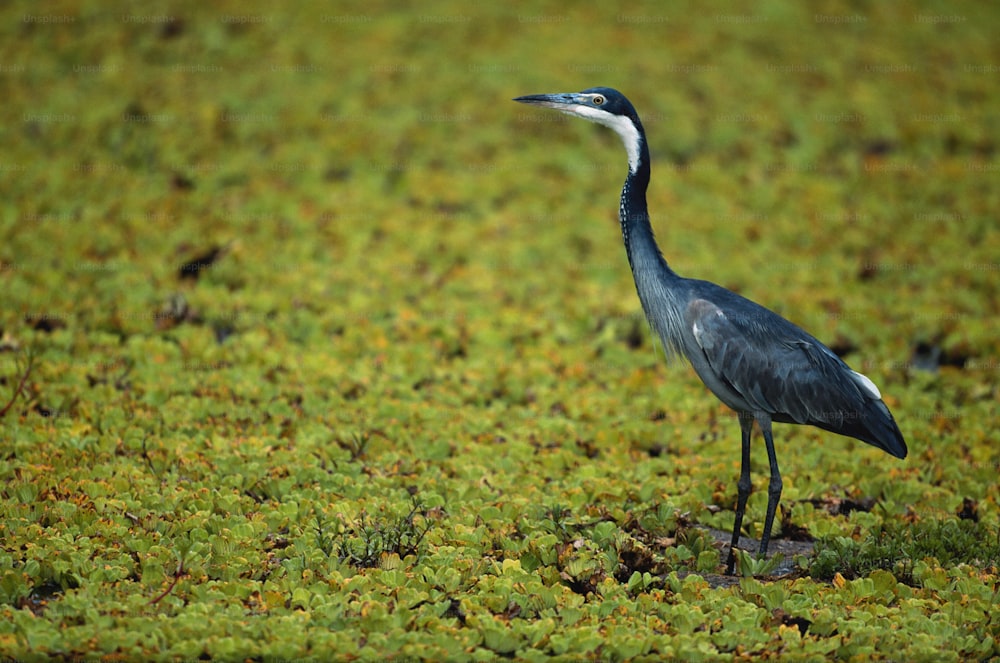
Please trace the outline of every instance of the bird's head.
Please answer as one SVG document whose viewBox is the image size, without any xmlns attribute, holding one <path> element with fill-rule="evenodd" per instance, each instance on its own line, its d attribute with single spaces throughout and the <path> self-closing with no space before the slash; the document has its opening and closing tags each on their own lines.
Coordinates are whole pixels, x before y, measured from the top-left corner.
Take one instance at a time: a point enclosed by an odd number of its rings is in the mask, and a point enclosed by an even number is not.
<svg viewBox="0 0 1000 663">
<path fill-rule="evenodd" d="M 645 140 L 643 128 L 635 109 L 626 97 L 615 89 L 603 87 L 594 87 L 575 93 L 564 93 L 529 95 L 515 98 L 514 101 L 553 109 L 606 126 L 614 130 L 621 138 L 627 151 L 630 170 L 636 172 L 640 163 L 640 157 Z"/>
</svg>

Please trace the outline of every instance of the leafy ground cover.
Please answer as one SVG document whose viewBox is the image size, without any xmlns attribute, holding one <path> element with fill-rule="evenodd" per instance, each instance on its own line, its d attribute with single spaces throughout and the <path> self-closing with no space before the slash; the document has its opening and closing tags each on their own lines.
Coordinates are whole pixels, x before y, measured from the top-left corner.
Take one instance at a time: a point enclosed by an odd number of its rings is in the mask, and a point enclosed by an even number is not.
<svg viewBox="0 0 1000 663">
<path fill-rule="evenodd" d="M 391 4 L 174 3 L 156 12 L 132 3 L 9 3 L 0 10 L 0 190 L 0 477 L 0 654 L 16 660 L 268 660 L 723 659 L 986 660 L 998 657 L 998 284 L 998 14 L 989 3 L 672 5 L 479 7 L 446 1 L 410 11 Z M 900 463 L 859 442 L 789 425 L 776 429 L 785 485 L 776 560 L 742 559 L 740 579 L 721 577 L 719 532 L 732 527 L 739 426 L 683 364 L 665 364 L 641 317 L 615 224 L 624 155 L 610 132 L 512 104 L 518 94 L 575 90 L 599 84 L 621 88 L 643 112 L 655 162 L 650 201 L 660 242 L 679 273 L 713 279 L 775 309 L 810 330 L 879 384 L 906 435 L 911 455 Z M 766 461 L 758 448 L 745 534 L 759 538 L 765 505 Z"/>
</svg>

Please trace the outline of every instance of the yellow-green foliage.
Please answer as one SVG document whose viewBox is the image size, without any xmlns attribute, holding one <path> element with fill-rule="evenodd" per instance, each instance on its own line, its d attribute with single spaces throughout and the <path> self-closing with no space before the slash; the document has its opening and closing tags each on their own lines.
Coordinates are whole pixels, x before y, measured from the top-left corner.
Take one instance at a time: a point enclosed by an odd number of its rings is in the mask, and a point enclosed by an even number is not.
<svg viewBox="0 0 1000 663">
<path fill-rule="evenodd" d="M 997 657 L 998 291 L 1000 13 L 992 3 L 433 3 L 85 2 L 6 2 L 0 9 L 0 657 L 87 660 L 495 660 L 718 660 L 722 658 L 981 660 Z M 907 439 L 911 455 L 902 463 L 853 440 L 790 425 L 776 428 L 785 488 L 777 549 L 791 538 L 824 538 L 819 555 L 797 551 L 793 573 L 770 578 L 777 564 L 743 557 L 741 580 L 719 577 L 724 549 L 714 532 L 732 527 L 738 459 L 738 424 L 682 363 L 665 364 L 641 316 L 616 227 L 617 198 L 626 158 L 610 131 L 510 102 L 520 94 L 579 90 L 595 84 L 621 88 L 643 113 L 655 164 L 649 204 L 665 255 L 681 274 L 715 280 L 781 312 L 832 345 L 879 384 Z M 758 450 L 745 534 L 759 538 L 766 500 L 763 454 Z M 936 545 L 927 538 L 955 534 L 963 545 Z"/>
</svg>

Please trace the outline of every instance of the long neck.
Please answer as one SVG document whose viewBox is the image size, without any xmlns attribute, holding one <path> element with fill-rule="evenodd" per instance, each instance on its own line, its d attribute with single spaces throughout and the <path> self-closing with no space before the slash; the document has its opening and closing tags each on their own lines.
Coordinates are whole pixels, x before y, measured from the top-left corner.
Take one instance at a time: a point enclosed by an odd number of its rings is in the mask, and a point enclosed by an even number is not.
<svg viewBox="0 0 1000 663">
<path fill-rule="evenodd" d="M 646 200 L 646 192 L 650 179 L 650 159 L 644 136 L 640 140 L 637 164 L 630 163 L 630 170 L 622 190 L 620 204 L 620 221 L 623 238 L 629 262 L 638 287 L 640 274 L 661 271 L 658 263 L 672 276 L 674 275 L 660 252 L 652 230 Z"/>
<path fill-rule="evenodd" d="M 630 159 L 630 171 L 623 187 L 620 205 L 620 222 L 625 247 L 638 295 L 647 319 L 660 338 L 668 355 L 682 355 L 681 340 L 683 323 L 679 295 L 681 279 L 670 268 L 660 251 L 653 234 L 646 202 L 646 192 L 650 177 L 649 153 L 642 135 L 639 146 L 637 162 Z"/>
</svg>

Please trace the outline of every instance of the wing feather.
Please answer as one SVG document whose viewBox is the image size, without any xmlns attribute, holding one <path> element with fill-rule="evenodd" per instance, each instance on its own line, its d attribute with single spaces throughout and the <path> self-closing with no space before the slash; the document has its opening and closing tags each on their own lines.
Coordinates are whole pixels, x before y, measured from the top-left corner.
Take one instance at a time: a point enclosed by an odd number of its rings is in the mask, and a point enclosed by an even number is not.
<svg viewBox="0 0 1000 663">
<path fill-rule="evenodd" d="M 695 299 L 687 308 L 685 318 L 693 331 L 694 338 L 716 376 L 744 398 L 752 409 L 764 411 L 796 423 L 827 423 L 847 415 L 849 411 L 863 406 L 862 389 L 869 393 L 867 385 L 875 386 L 866 378 L 861 383 L 846 365 L 823 345 L 792 324 L 765 309 L 750 311 L 751 315 L 733 316 L 706 299 Z"/>
<path fill-rule="evenodd" d="M 877 387 L 869 378 L 853 370 L 826 346 L 800 328 L 776 314 L 719 286 L 702 281 L 691 281 L 690 302 L 684 309 L 684 323 L 695 342 L 687 346 L 687 353 L 699 353 L 691 359 L 703 380 L 718 397 L 735 409 L 766 412 L 776 421 L 811 425 L 862 440 L 900 458 L 907 456 L 906 444 Z"/>
</svg>

